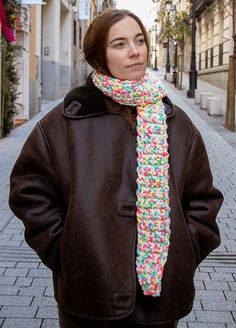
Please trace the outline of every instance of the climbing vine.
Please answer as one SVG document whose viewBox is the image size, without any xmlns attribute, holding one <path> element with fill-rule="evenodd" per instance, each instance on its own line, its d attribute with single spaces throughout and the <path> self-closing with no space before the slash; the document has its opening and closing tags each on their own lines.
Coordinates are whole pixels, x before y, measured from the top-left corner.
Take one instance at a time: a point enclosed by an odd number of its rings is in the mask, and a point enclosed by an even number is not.
<svg viewBox="0 0 236 328">
<path fill-rule="evenodd" d="M 18 95 L 17 87 L 19 83 L 20 78 L 19 73 L 17 70 L 17 59 L 22 53 L 23 47 L 18 45 L 14 42 L 9 41 L 7 37 L 2 32 L 1 42 L 0 46 L 1 46 L 1 96 L 1 127 L 0 136 L 4 137 L 10 132 L 14 125 L 14 116 L 17 112 L 16 107 L 16 102 Z M 15 30 L 16 23 L 18 15 L 21 9 L 21 0 L 6 0 L 2 2 L 6 16 L 9 27 L 13 30 Z"/>
</svg>

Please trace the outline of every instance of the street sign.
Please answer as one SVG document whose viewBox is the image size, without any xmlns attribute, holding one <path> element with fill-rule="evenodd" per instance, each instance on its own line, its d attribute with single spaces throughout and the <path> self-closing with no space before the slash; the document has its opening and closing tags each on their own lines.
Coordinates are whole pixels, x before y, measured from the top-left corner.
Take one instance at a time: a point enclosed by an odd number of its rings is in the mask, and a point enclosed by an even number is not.
<svg viewBox="0 0 236 328">
<path fill-rule="evenodd" d="M 89 20 L 90 18 L 90 1 L 88 0 L 80 0 L 79 9 L 79 20 Z"/>
<path fill-rule="evenodd" d="M 21 4 L 26 5 L 42 5 L 47 3 L 42 1 L 44 0 L 22 0 L 21 3 Z"/>
</svg>

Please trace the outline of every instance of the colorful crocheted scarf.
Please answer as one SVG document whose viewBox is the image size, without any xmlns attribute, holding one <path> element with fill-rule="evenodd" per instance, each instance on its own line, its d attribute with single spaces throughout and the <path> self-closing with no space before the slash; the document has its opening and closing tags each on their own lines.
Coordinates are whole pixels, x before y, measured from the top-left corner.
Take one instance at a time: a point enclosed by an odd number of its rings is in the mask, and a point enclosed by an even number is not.
<svg viewBox="0 0 236 328">
<path fill-rule="evenodd" d="M 93 72 L 93 81 L 96 87 L 115 101 L 123 105 L 133 106 L 137 106 L 137 172 L 138 176 L 137 181 L 137 197 L 136 208 L 138 237 L 137 242 L 136 270 L 139 282 L 142 288 L 144 295 L 159 296 L 161 291 L 161 280 L 168 253 L 170 232 L 169 206 L 168 159 L 167 127 L 164 106 L 161 99 L 166 95 L 166 91 L 161 87 L 159 81 L 147 73 L 140 81 L 121 80 L 103 75 L 97 72 Z"/>
</svg>

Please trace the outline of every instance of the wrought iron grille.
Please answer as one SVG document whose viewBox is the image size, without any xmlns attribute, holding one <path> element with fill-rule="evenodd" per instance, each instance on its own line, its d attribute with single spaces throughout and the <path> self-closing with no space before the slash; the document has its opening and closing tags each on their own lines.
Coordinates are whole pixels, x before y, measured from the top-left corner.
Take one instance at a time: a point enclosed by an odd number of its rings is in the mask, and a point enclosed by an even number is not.
<svg viewBox="0 0 236 328">
<path fill-rule="evenodd" d="M 222 66 L 223 64 L 223 43 L 219 44 L 219 66 Z"/>
</svg>

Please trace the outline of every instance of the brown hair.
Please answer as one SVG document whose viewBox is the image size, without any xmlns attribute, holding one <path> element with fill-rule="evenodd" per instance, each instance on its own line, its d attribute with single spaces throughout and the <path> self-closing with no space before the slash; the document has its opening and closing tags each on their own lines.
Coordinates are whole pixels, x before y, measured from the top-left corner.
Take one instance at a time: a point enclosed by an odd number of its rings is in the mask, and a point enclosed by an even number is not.
<svg viewBox="0 0 236 328">
<path fill-rule="evenodd" d="M 137 22 L 141 29 L 144 36 L 145 43 L 147 47 L 149 55 L 149 45 L 147 32 L 141 20 L 134 14 L 128 10 L 122 9 L 124 10 L 114 9 L 108 9 L 93 19 L 85 35 L 83 46 L 84 58 L 94 69 L 98 70 L 102 73 L 109 76 L 111 75 L 108 68 L 106 60 L 106 53 L 107 41 L 109 30 L 113 25 L 128 16 L 132 18 Z"/>
</svg>

